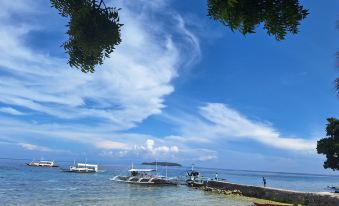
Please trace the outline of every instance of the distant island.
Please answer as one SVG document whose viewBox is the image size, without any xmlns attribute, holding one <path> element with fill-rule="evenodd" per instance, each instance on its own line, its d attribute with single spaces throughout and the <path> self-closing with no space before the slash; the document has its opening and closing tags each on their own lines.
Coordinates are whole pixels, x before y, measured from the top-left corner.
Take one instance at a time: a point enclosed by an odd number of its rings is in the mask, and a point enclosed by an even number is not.
<svg viewBox="0 0 339 206">
<path fill-rule="evenodd" d="M 177 163 L 165 162 L 143 162 L 142 165 L 152 165 L 167 166 L 176 166 L 181 167 L 182 165 Z"/>
</svg>

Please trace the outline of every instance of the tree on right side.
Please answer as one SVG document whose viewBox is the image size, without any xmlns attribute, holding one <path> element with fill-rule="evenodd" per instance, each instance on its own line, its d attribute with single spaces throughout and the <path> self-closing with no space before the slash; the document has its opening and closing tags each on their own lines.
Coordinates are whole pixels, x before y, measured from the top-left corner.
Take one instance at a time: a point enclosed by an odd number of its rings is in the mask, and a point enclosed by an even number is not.
<svg viewBox="0 0 339 206">
<path fill-rule="evenodd" d="M 329 118 L 327 119 L 328 123 L 326 129 L 326 137 L 322 139 L 317 142 L 317 150 L 318 154 L 322 154 L 326 155 L 326 159 L 323 165 L 325 169 L 329 168 L 335 170 L 339 170 L 339 120 L 335 118 Z"/>
<path fill-rule="evenodd" d="M 339 76 L 335 81 L 335 86 L 337 93 L 338 97 L 339 95 Z M 337 60 L 337 67 L 339 67 L 339 50 L 336 54 Z M 339 21 L 337 21 L 337 27 L 339 30 Z"/>
</svg>

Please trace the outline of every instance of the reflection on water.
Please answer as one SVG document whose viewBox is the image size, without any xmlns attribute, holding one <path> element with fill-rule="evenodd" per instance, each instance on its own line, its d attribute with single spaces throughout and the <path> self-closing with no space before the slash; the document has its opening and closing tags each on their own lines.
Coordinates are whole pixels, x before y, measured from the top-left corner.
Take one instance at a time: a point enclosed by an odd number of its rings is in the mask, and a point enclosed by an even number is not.
<svg viewBox="0 0 339 206">
<path fill-rule="evenodd" d="M 59 168 L 37 168 L 25 166 L 23 161 L 16 161 L 0 160 L 0 205 L 134 205 L 138 206 L 157 205 L 200 205 L 247 206 L 252 204 L 248 199 L 240 197 L 236 198 L 224 195 L 215 194 L 187 187 L 183 185 L 177 186 L 167 186 L 161 187 L 136 185 L 114 182 L 108 179 L 114 176 L 123 174 L 128 168 L 128 166 L 103 166 L 105 172 L 94 174 L 78 174 L 61 172 Z M 268 180 L 268 184 L 279 187 L 309 191 L 315 190 L 320 192 L 327 186 L 339 181 L 339 177 L 333 176 L 319 176 L 292 174 L 271 173 L 238 171 L 222 170 L 218 170 L 219 177 L 229 179 L 230 181 L 243 183 L 260 185 L 263 174 Z M 183 175 L 187 168 L 169 168 L 168 171 L 169 176 L 176 176 Z M 212 169 L 200 169 L 203 175 L 213 177 L 216 171 Z"/>
</svg>

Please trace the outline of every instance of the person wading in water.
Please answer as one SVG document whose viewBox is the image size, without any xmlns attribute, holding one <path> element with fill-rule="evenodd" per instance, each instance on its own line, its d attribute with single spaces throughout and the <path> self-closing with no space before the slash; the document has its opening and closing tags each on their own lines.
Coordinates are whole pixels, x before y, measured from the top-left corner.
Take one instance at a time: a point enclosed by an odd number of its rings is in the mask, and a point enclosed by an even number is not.
<svg viewBox="0 0 339 206">
<path fill-rule="evenodd" d="M 264 176 L 262 179 L 264 186 L 265 188 L 266 186 L 266 180 Z"/>
</svg>

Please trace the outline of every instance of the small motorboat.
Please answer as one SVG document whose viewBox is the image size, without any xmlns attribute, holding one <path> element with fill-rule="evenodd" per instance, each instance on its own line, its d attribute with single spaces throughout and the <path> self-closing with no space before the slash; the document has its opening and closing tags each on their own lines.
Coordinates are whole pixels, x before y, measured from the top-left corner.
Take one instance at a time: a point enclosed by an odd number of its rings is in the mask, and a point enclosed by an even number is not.
<svg viewBox="0 0 339 206">
<path fill-rule="evenodd" d="M 27 166 L 40 167 L 58 167 L 58 165 L 55 165 L 54 161 L 33 161 L 35 160 L 31 161 L 30 163 L 26 163 Z"/>
</svg>

